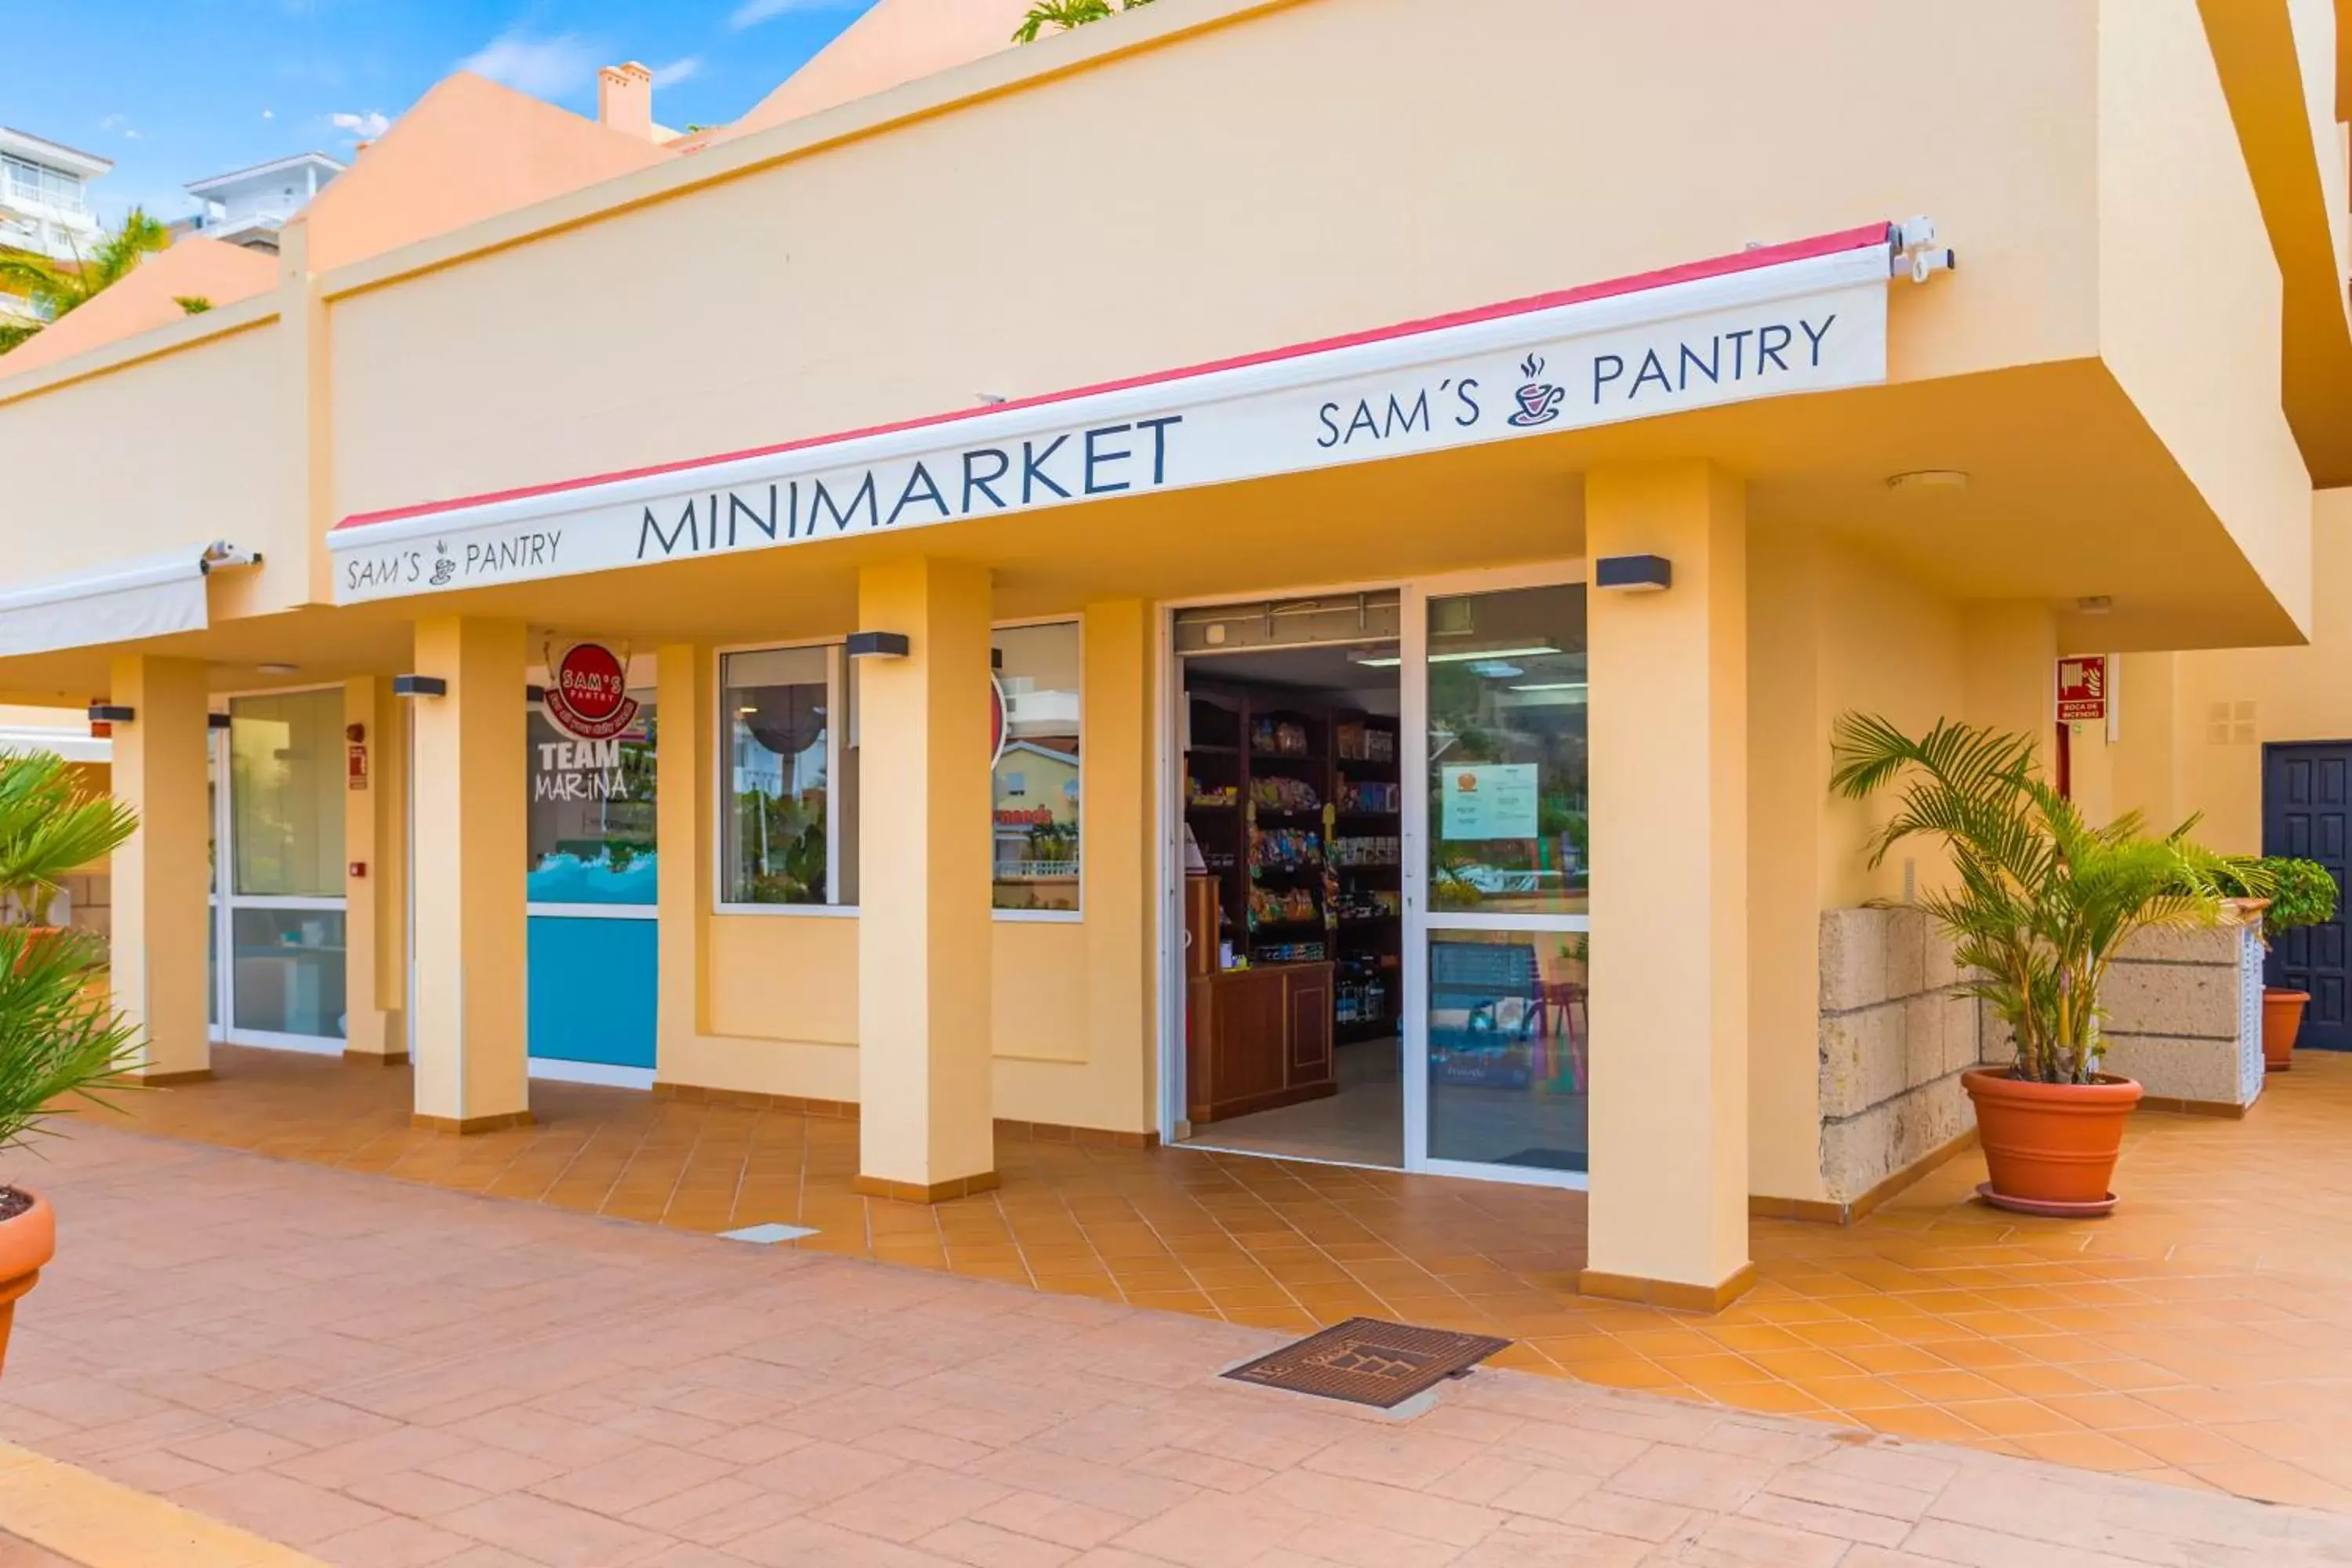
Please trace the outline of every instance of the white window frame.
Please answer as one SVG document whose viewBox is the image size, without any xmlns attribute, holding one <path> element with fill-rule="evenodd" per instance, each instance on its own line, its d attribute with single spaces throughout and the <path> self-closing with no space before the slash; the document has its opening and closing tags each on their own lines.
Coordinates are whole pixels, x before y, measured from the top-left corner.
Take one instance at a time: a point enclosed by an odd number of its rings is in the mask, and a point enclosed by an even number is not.
<svg viewBox="0 0 2352 1568">
<path fill-rule="evenodd" d="M 711 655 L 712 784 L 709 799 L 713 816 L 710 911 L 713 915 L 834 919 L 857 917 L 858 905 L 839 903 L 841 814 L 827 802 L 827 903 L 816 904 L 733 902 L 724 897 L 730 876 L 727 824 L 731 815 L 731 738 L 734 715 L 727 710 L 724 660 L 730 655 L 815 648 L 827 650 L 827 689 L 826 764 L 828 791 L 840 777 L 847 726 L 835 721 L 836 714 L 856 721 L 849 701 L 851 677 L 845 654 L 845 633 L 835 637 L 745 643 L 715 648 Z"/>
<path fill-rule="evenodd" d="M 213 1042 L 340 1057 L 347 1048 L 348 1036 L 317 1036 L 236 1027 L 234 1022 L 235 995 L 234 918 L 239 910 L 316 910 L 344 915 L 347 991 L 343 1014 L 348 1031 L 349 918 L 348 879 L 344 895 L 288 895 L 246 894 L 236 892 L 235 804 L 229 728 L 208 729 L 207 739 L 215 769 L 213 885 L 207 897 L 217 957 L 215 987 L 216 1020 L 209 1037 Z M 222 707 L 208 711 L 233 712 L 230 703 L 246 699 L 344 690 L 340 683 L 311 683 L 233 692 L 221 697 Z"/>
</svg>

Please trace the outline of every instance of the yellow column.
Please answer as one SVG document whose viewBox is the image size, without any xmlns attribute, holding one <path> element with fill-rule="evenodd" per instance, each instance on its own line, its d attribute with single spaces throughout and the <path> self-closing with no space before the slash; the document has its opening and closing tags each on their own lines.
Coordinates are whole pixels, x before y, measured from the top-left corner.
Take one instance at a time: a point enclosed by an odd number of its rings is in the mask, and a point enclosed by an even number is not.
<svg viewBox="0 0 2352 1568">
<path fill-rule="evenodd" d="M 446 616 L 418 623 L 415 632 L 415 671 L 447 682 L 445 695 L 410 700 L 413 724 L 415 1122 L 437 1130 L 472 1132 L 526 1123 L 530 1121 L 526 1056 L 526 641 L 520 623 Z"/>
<path fill-rule="evenodd" d="M 112 662 L 110 701 L 134 710 L 133 720 L 113 726 L 111 773 L 114 795 L 138 816 L 137 829 L 110 859 L 112 1004 L 142 1030 L 132 1073 L 151 1085 L 209 1078 L 208 1006 L 208 911 L 207 689 L 202 662 L 125 655 Z"/>
<path fill-rule="evenodd" d="M 687 1080 L 678 1064 L 702 1029 L 701 1005 L 712 858 L 710 769 L 718 765 L 712 718 L 710 658 L 707 650 L 688 643 L 659 647 L 656 758 L 658 965 L 656 1083 L 665 1087 Z"/>
<path fill-rule="evenodd" d="M 1680 1308 L 1717 1309 L 1753 1282 L 1748 1250 L 1748 689 L 1746 524 L 1741 484 L 1708 463 L 1687 462 L 1597 471 L 1586 479 L 1586 526 L 1590 558 L 1648 554 L 1670 560 L 1673 584 L 1664 592 L 1592 591 L 1590 596 L 1590 748 L 1593 853 L 1590 1241 L 1584 1292 Z"/>
<path fill-rule="evenodd" d="M 1151 781 L 1152 730 L 1158 710 L 1151 700 L 1151 615 L 1139 599 L 1087 605 L 1084 623 L 1084 797 L 1081 804 L 1089 1071 L 1108 1089 L 1114 1131 L 1150 1134 L 1159 1125 L 1153 1000 L 1156 921 L 1151 918 L 1156 817 Z"/>
<path fill-rule="evenodd" d="M 364 1065 L 399 1065 L 408 1059 L 403 1010 L 404 980 L 404 910 L 400 861 L 404 842 L 393 806 L 399 801 L 404 752 L 396 742 L 404 719 L 392 700 L 387 677 L 361 677 L 344 683 L 345 748 L 346 969 L 346 1059 Z M 362 747 L 366 768 L 364 782 L 350 774 L 348 747 Z M 355 725 L 361 740 L 350 740 Z"/>
<path fill-rule="evenodd" d="M 859 582 L 859 629 L 905 634 L 911 645 L 905 658 L 867 658 L 860 673 L 859 1016 L 862 1193 L 916 1201 L 938 1201 L 995 1186 L 991 1041 L 991 582 L 984 567 L 922 558 L 865 569 Z"/>
</svg>

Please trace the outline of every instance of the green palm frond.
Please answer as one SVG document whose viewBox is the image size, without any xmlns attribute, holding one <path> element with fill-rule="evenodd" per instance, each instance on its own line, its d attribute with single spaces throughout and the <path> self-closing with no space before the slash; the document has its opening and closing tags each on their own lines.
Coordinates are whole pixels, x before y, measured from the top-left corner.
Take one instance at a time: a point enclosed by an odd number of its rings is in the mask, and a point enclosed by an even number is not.
<svg viewBox="0 0 2352 1568">
<path fill-rule="evenodd" d="M 10 898 L 36 919 L 68 875 L 105 858 L 130 837 L 135 823 L 131 811 L 110 798 L 87 793 L 77 784 L 68 763 L 52 752 L 0 756 L 0 895 Z"/>
</svg>

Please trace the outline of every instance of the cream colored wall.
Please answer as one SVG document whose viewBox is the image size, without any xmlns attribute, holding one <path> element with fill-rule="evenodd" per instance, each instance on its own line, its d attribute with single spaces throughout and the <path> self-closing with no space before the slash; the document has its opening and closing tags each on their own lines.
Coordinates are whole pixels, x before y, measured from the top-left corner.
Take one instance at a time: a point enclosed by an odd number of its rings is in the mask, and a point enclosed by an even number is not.
<svg viewBox="0 0 2352 1568">
<path fill-rule="evenodd" d="M 1496 300 L 1924 210 L 1970 250 L 1968 288 L 1899 292 L 1894 367 L 1900 380 L 2087 355 L 2096 351 L 2094 30 L 2089 6 L 1992 0 L 1962 7 L 1889 6 L 1855 0 L 1693 4 L 1668 27 L 1647 7 L 1490 0 L 1476 27 L 1441 27 L 1416 0 L 1321 0 L 803 153 L 793 124 L 730 143 L 713 156 L 795 153 L 755 173 L 339 299 L 332 305 L 336 510 L 348 512 L 720 451 L 1181 364 Z M 1185 128 L 1121 140 L 1115 175 L 1074 184 L 1066 163 L 1037 150 L 1085 144 L 1113 123 Z M 619 359 L 605 323 L 614 279 L 665 301 L 661 331 L 631 334 Z M 1933 129 L 1862 130 L 1920 124 L 1917 83 L 1888 60 L 1933 61 Z M 694 176 L 690 161 L 631 179 L 632 192 Z M 908 353 L 874 353 L 873 322 L 887 320 Z M 1395 190 L 1412 192 L 1412 223 L 1397 222 Z M 1115 287 L 1069 289 L 1068 278 L 1117 279 Z M 1171 224 L 1187 210 L 1216 214 L 1214 224 Z M 1798 81 L 1835 81 L 1835 92 L 1790 91 Z"/>
<path fill-rule="evenodd" d="M 91 376 L 58 383 L 36 374 L 27 391 L 0 379 L 0 518 L 6 521 L 7 552 L 0 575 L 10 586 L 166 552 L 192 552 L 220 537 L 265 553 L 260 570 L 222 574 L 212 592 L 217 611 L 275 608 L 299 602 L 307 594 L 308 536 L 287 488 L 272 478 L 283 467 L 293 406 L 282 340 L 272 321 Z"/>
<path fill-rule="evenodd" d="M 2297 741 L 2352 741 L 2352 489 L 2316 494 L 2312 513 L 2314 612 L 2307 647 L 2133 656 L 2125 659 L 2117 757 L 2117 805 L 2145 808 L 2161 827 L 2193 813 L 2202 815 L 2195 835 L 2211 848 L 2229 853 L 2258 853 L 2261 847 L 2263 745 Z"/>
<path fill-rule="evenodd" d="M 2301 623 L 2310 615 L 2306 500 L 2310 480 L 2281 404 L 2283 280 L 2195 0 L 2098 0 L 2098 347 L 2108 367 L 2284 607 Z"/>
<path fill-rule="evenodd" d="M 1887 806 L 1834 799 L 1830 793 L 1832 724 L 1848 710 L 1881 715 L 1916 733 L 1966 710 L 1961 607 L 1909 575 L 1834 537 L 1796 528 L 1757 534 L 1749 552 L 1749 1182 L 1755 1194 L 1819 1201 L 1827 1197 L 1821 1154 L 1819 1053 L 1822 910 L 1904 897 L 1907 860 L 1915 885 L 1933 885 L 1943 859 L 1930 845 L 1906 846 L 1874 871 L 1866 863 L 1865 844 Z"/>
<path fill-rule="evenodd" d="M 995 1114 L 1002 1118 L 1141 1132 L 1156 1126 L 1151 966 L 1150 611 L 1141 600 L 1096 603 L 1084 608 L 1083 912 L 1078 920 L 992 921 L 991 1018 Z M 711 913 L 712 651 L 683 646 L 661 649 L 661 842 L 691 847 L 660 858 L 662 1018 L 656 1073 L 659 1081 L 840 1101 L 858 1101 L 859 917 L 853 913 Z"/>
</svg>

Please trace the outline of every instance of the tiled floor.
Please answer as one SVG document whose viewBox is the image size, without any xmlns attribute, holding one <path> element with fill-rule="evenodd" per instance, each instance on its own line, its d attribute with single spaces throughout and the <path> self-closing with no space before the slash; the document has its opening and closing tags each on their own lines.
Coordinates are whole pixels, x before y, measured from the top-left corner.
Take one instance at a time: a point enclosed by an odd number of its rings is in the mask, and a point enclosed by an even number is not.
<svg viewBox="0 0 2352 1568">
<path fill-rule="evenodd" d="M 1764 1282 L 1724 1314 L 1709 1319 L 1608 1303 L 1572 1293 L 1583 1250 L 1583 1202 L 1574 1194 L 1180 1150 L 1137 1152 L 1004 1140 L 1002 1192 L 925 1209 L 853 1195 L 856 1124 L 537 1083 L 537 1128 L 462 1140 L 408 1130 L 407 1074 L 264 1052 L 220 1051 L 218 1082 L 127 1098 L 141 1130 L 691 1231 L 791 1220 L 820 1229 L 799 1246 L 1273 1329 L 1304 1330 L 1360 1312 L 1513 1337 L 1506 1365 L 1760 1411 L 1790 1413 L 2272 1500 L 2352 1507 L 2352 1060 L 2304 1054 L 2243 1122 L 2149 1114 L 2137 1117 L 2118 1183 L 2126 1202 L 2104 1222 L 2021 1221 L 1968 1201 L 1982 1166 L 1963 1158 L 1853 1229 L 1759 1221 L 1751 1243 Z"/>
<path fill-rule="evenodd" d="M 1238 1384 L 1215 1373 L 1277 1342 L 1268 1331 L 925 1272 L 736 1243 L 96 1129 L 50 1147 L 41 1175 L 62 1215 L 63 1253 L 23 1307 L 0 1390 L 0 1436 L 342 1568 L 2313 1568 L 2352 1561 L 2352 1519 L 1510 1372 L 1481 1371 L 1402 1418 Z M 67 1552 L 100 1568 L 258 1568 L 267 1557 L 207 1550 L 188 1525 L 140 1557 Z M 46 1510 L 47 1540 L 121 1538 L 131 1521 Z M 32 1526 L 0 1484 L 0 1530 Z M 164 1512 L 144 1500 L 116 1500 L 117 1514 Z"/>
</svg>

